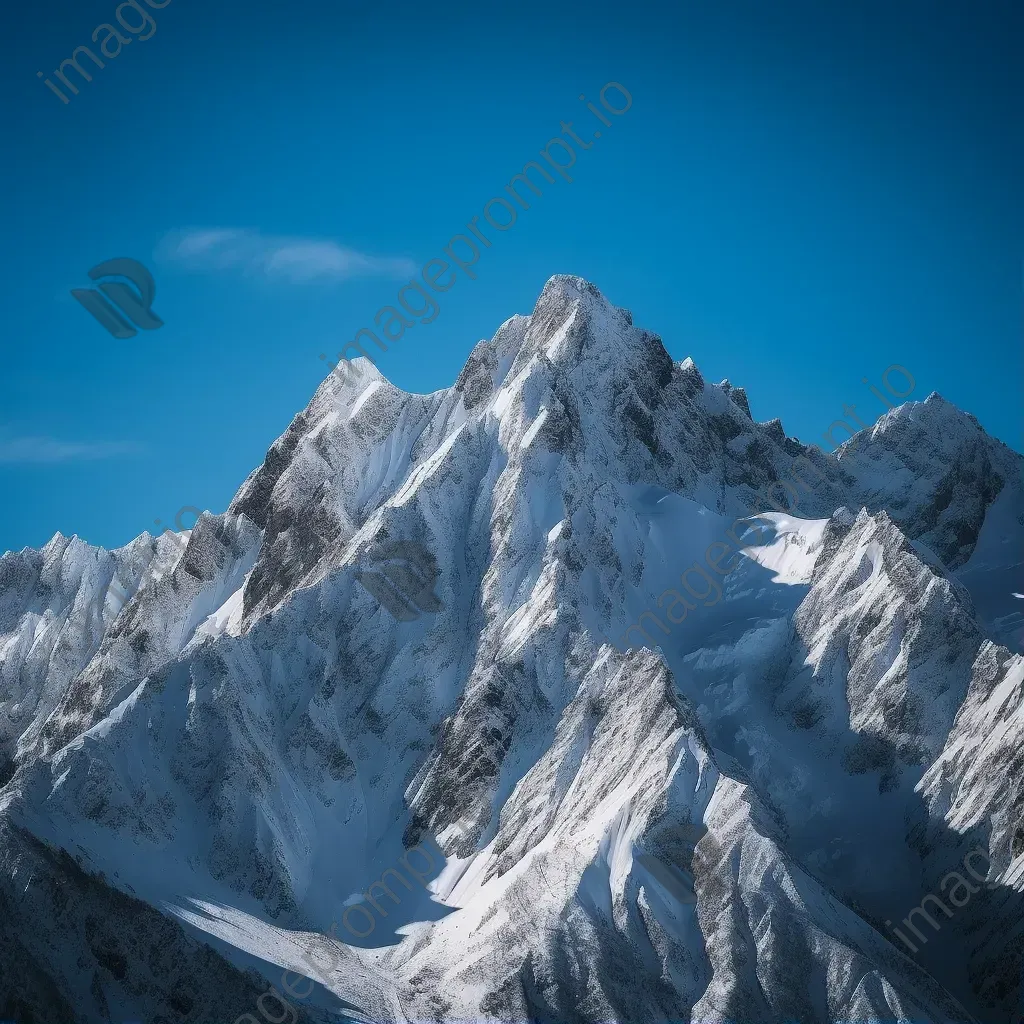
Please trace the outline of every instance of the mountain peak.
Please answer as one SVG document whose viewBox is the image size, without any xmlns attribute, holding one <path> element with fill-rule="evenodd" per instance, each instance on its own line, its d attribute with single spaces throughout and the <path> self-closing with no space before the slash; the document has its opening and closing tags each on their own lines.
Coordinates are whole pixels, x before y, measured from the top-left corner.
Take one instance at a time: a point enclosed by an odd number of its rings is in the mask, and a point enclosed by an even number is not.
<svg viewBox="0 0 1024 1024">
<path fill-rule="evenodd" d="M 600 305 L 611 309 L 615 308 L 593 283 L 579 276 L 566 274 L 554 274 L 546 281 L 537 302 L 550 301 L 557 296 L 570 301 L 579 301 L 583 302 L 592 301 Z"/>
<path fill-rule="evenodd" d="M 529 319 L 526 341 L 531 355 L 542 355 L 546 360 L 563 363 L 585 360 L 595 355 L 610 355 L 613 350 L 625 357 L 646 332 L 635 332 L 630 313 L 611 304 L 593 284 L 582 278 L 568 275 L 555 275 L 545 283 Z"/>
</svg>

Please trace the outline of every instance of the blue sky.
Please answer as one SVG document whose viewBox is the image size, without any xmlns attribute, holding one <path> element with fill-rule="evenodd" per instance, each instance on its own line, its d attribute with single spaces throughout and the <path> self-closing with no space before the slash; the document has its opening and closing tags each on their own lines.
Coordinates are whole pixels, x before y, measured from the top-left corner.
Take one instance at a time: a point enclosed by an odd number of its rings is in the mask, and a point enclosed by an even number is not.
<svg viewBox="0 0 1024 1024">
<path fill-rule="evenodd" d="M 56 530 L 115 547 L 188 505 L 219 512 L 323 379 L 321 352 L 337 352 L 430 259 L 570 120 L 576 132 L 603 130 L 571 170 L 572 184 L 557 179 L 479 259 L 476 281 L 460 275 L 431 324 L 417 324 L 379 360 L 381 370 L 401 387 L 425 392 L 453 383 L 473 344 L 515 312 L 527 313 L 551 273 L 584 275 L 663 339 L 674 359 L 690 355 L 708 378 L 745 385 L 756 420 L 780 416 L 788 432 L 826 447 L 821 435 L 849 402 L 868 423 L 884 409 L 864 384 L 897 362 L 913 372 L 917 399 L 937 390 L 1019 451 L 1024 213 L 1024 71 L 1019 57 L 1024 7 L 1011 3 L 709 4 L 445 4 L 170 0 L 133 39 L 64 105 L 40 80 L 115 16 L 112 0 L 54 0 L 10 7 L 3 67 L 5 280 L 0 401 L 0 549 L 42 545 Z M 141 260 L 154 273 L 160 330 L 114 340 L 68 293 L 89 286 L 88 269 L 121 255 Z M 594 102 L 606 81 L 620 81 L 632 94 L 632 108 L 604 129 L 577 97 Z"/>
</svg>

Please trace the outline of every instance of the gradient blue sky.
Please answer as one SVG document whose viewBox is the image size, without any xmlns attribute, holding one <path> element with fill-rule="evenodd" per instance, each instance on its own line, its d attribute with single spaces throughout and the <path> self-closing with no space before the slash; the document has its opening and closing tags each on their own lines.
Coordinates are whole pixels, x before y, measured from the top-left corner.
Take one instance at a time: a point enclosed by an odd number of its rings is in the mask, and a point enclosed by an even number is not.
<svg viewBox="0 0 1024 1024">
<path fill-rule="evenodd" d="M 386 264 L 353 278 L 331 269 L 337 245 L 379 259 L 423 265 L 570 119 L 577 132 L 600 127 L 577 98 L 615 79 L 630 89 L 634 103 L 552 187 L 481 255 L 475 282 L 460 276 L 433 323 L 416 327 L 380 358 L 380 369 L 402 388 L 428 392 L 453 382 L 473 344 L 515 312 L 529 313 L 545 280 L 555 272 L 583 275 L 663 338 L 674 359 L 691 355 L 708 378 L 745 385 L 756 420 L 780 416 L 788 432 L 815 443 L 848 402 L 869 422 L 883 410 L 864 384 L 896 362 L 913 371 L 918 399 L 937 389 L 1005 442 L 1021 449 L 1024 9 L 1019 3 L 555 4 L 278 2 L 175 0 L 153 14 L 157 33 L 132 43 L 65 107 L 35 75 L 52 70 L 114 13 L 114 0 L 52 0 L 5 11 L 3 217 L 6 229 L 0 406 L 0 549 L 42 545 L 57 530 L 116 547 L 188 504 L 218 512 L 311 395 L 326 371 L 317 354 L 336 351 L 407 281 Z M 131 256 L 153 269 L 163 329 L 115 341 L 69 296 L 96 263 Z M 162 258 L 167 235 L 192 229 L 245 230 L 249 254 L 302 256 L 291 272 Z"/>
</svg>

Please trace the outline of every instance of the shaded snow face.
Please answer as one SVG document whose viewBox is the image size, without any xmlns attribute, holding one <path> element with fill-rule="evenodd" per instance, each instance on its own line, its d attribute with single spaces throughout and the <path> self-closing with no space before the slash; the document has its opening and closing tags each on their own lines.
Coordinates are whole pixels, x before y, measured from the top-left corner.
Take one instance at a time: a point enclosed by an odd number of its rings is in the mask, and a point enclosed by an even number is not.
<svg viewBox="0 0 1024 1024">
<path fill-rule="evenodd" d="M 769 569 L 771 582 L 798 586 L 809 583 L 826 520 L 803 521 L 777 512 L 737 519 L 730 524 L 727 518 L 713 516 L 704 508 L 665 496 L 657 501 L 657 526 L 649 535 L 653 544 L 665 538 L 665 554 L 657 560 L 659 570 L 682 567 L 675 587 L 665 587 L 657 597 L 656 605 L 646 609 L 624 632 L 618 643 L 628 647 L 633 641 L 653 647 L 661 645 L 655 629 L 677 642 L 696 633 L 705 634 L 722 615 L 703 612 L 719 604 L 728 589 L 726 620 L 736 617 L 750 579 Z M 686 566 L 687 559 L 699 551 L 702 555 Z M 739 569 L 739 575 L 730 582 L 728 578 Z M 678 544 L 679 537 L 686 537 L 686 544 Z"/>
<path fill-rule="evenodd" d="M 354 576 L 370 594 L 398 621 L 413 621 L 425 613 L 439 611 L 444 607 L 434 592 L 439 573 L 434 557 L 423 544 L 400 540 L 382 545 L 369 561 L 377 569 L 357 569 Z"/>
<path fill-rule="evenodd" d="M 371 1020 L 969 1020 L 963 1005 L 1007 1016 L 1019 995 L 1019 955 L 1004 947 L 1015 923 L 1024 849 L 1019 833 L 1022 659 L 998 642 L 1012 615 L 994 598 L 1020 557 L 1020 461 L 940 398 L 895 409 L 850 448 L 829 456 L 751 418 L 743 389 L 707 384 L 691 360 L 673 364 L 659 340 L 580 278 L 553 277 L 529 316 L 514 316 L 476 347 L 454 386 L 427 396 L 402 393 L 368 364 L 359 379 L 328 377 L 219 516 L 202 515 L 178 552 L 147 536 L 114 553 L 65 539 L 0 560 L 0 818 L 105 878 L 105 885 L 181 922 L 239 968 L 257 965 L 276 986 L 283 968 L 314 980 L 316 1004 L 355 1007 Z M 913 964 L 883 923 L 901 920 L 974 844 L 989 851 L 996 887 L 920 949 L 930 961 Z M 63 975 L 40 946 L 33 955 L 69 1006 L 92 983 L 88 933 L 73 931 Z M 802 470 L 795 511 L 774 503 Z M 1 894 L 23 916 L 29 899 L 16 885 Z M 106 601 L 111 581 L 131 596 L 119 612 Z M 14 840 L 0 832 L 0 855 L 21 857 Z M 171 975 L 151 981 L 164 1006 Z M 88 912 L 115 921 L 109 900 Z"/>
</svg>

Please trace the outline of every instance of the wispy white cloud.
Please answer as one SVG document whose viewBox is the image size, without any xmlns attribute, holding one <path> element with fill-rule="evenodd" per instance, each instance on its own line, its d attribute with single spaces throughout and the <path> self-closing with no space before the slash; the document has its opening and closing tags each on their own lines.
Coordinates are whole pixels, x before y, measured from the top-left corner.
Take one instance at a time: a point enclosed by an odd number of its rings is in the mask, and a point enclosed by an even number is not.
<svg viewBox="0 0 1024 1024">
<path fill-rule="evenodd" d="M 195 270 L 239 270 L 300 283 L 321 279 L 343 280 L 359 276 L 407 277 L 418 273 L 418 267 L 412 260 L 400 257 L 373 257 L 343 246 L 332 240 L 282 236 L 268 236 L 252 230 L 216 228 L 212 229 L 190 229 L 171 232 L 162 239 L 155 253 L 157 260 L 179 263 Z"/>
<path fill-rule="evenodd" d="M 142 450 L 140 446 L 132 442 L 66 442 L 43 436 L 31 436 L 22 438 L 0 439 L 0 463 L 15 463 L 30 464 L 96 460 L 134 454 Z"/>
</svg>

